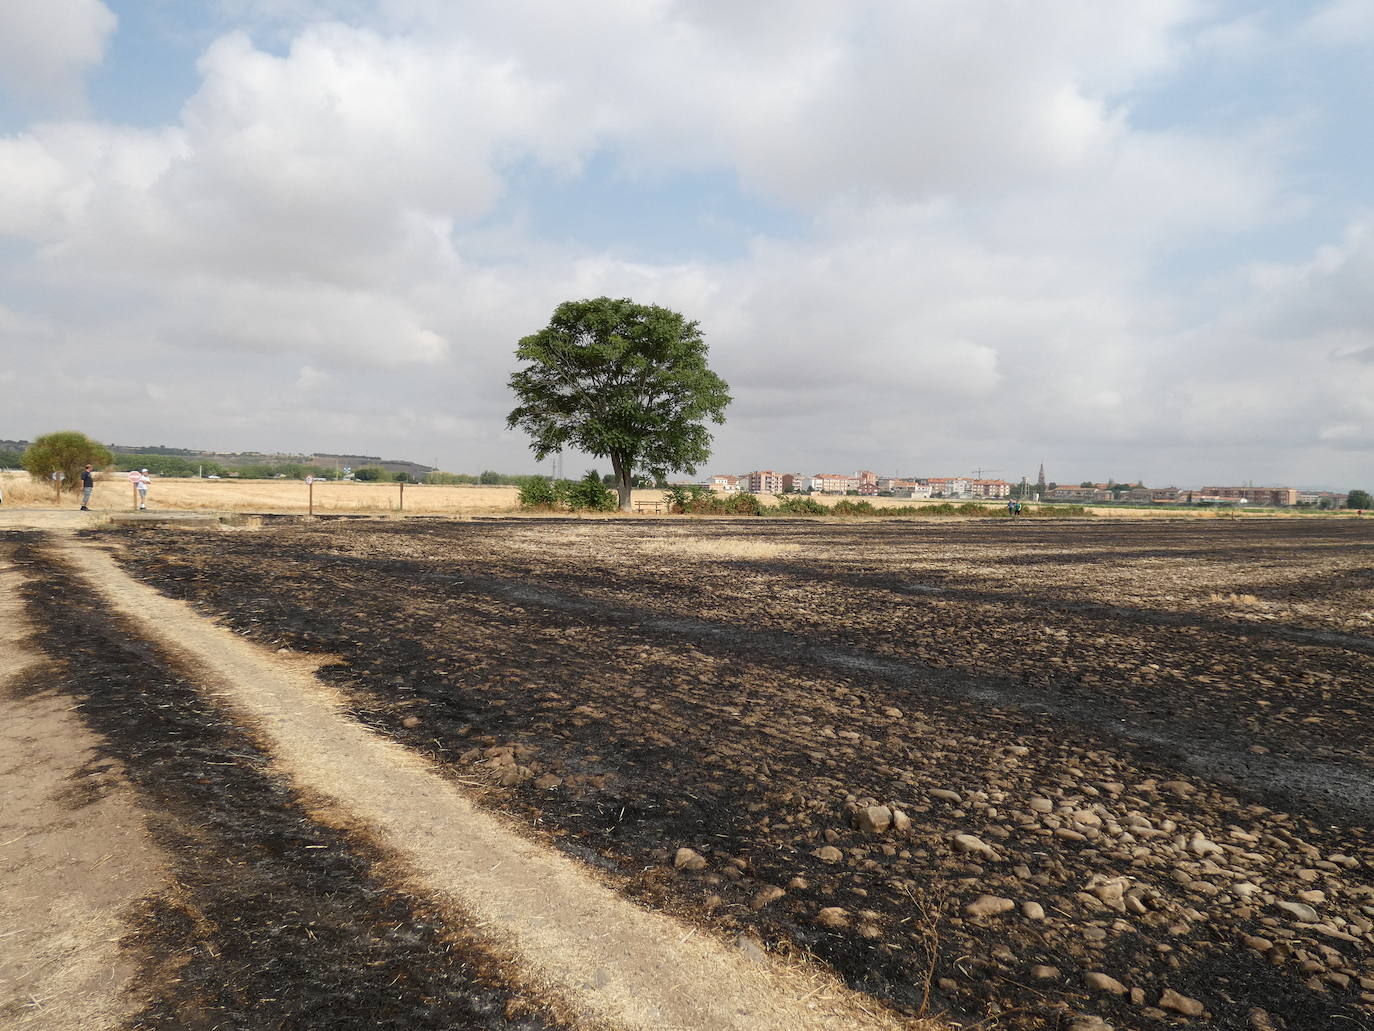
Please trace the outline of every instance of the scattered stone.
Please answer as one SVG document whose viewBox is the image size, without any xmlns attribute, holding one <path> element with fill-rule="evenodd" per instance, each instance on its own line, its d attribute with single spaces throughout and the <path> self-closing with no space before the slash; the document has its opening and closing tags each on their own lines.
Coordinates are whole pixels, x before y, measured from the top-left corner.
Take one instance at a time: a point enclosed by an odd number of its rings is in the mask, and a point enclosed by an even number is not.
<svg viewBox="0 0 1374 1031">
<path fill-rule="evenodd" d="M 1315 923 L 1319 921 L 1319 915 L 1311 906 L 1303 903 L 1280 900 L 1275 903 L 1276 907 L 1285 911 L 1302 923 Z"/>
<path fill-rule="evenodd" d="M 861 809 L 856 813 L 855 822 L 858 829 L 865 834 L 882 834 L 892 825 L 892 812 L 887 806 L 871 805 Z"/>
<path fill-rule="evenodd" d="M 751 935 L 741 935 L 736 939 L 736 946 L 739 952 L 752 963 L 762 966 L 767 965 L 768 961 L 767 954 L 760 942 Z"/>
<path fill-rule="evenodd" d="M 800 876 L 795 876 L 788 881 L 787 888 L 790 891 L 805 891 L 809 889 L 809 882 L 804 878 Z"/>
<path fill-rule="evenodd" d="M 956 850 L 964 854 L 981 855 L 991 859 L 997 858 L 997 854 L 994 849 L 975 835 L 964 833 L 956 833 L 951 840 Z"/>
<path fill-rule="evenodd" d="M 908 815 L 901 810 L 897 809 L 892 809 L 892 829 L 894 833 L 903 834 L 909 833 L 912 826 L 912 822 Z"/>
<path fill-rule="evenodd" d="M 816 924 L 823 927 L 833 929 L 841 929 L 849 927 L 849 916 L 848 911 L 841 907 L 825 907 L 818 912 L 815 919 Z"/>
<path fill-rule="evenodd" d="M 750 909 L 756 912 L 761 910 L 773 902 L 787 894 L 785 890 L 775 885 L 766 885 L 755 894 L 750 903 Z"/>
<path fill-rule="evenodd" d="M 810 854 L 814 857 L 826 863 L 836 863 L 842 861 L 843 857 L 841 850 L 831 845 L 826 845 L 815 850 Z"/>
<path fill-rule="evenodd" d="M 1248 1017 L 1252 1031 L 1278 1031 L 1267 1011 L 1258 1007 L 1254 1007 L 1249 1010 Z"/>
<path fill-rule="evenodd" d="M 534 787 L 544 790 L 551 790 L 560 787 L 563 782 L 562 778 L 552 773 L 544 773 L 534 781 Z"/>
<path fill-rule="evenodd" d="M 534 772 L 526 766 L 514 765 L 507 765 L 501 767 L 495 778 L 499 785 L 505 787 L 512 787 L 531 779 Z"/>
<path fill-rule="evenodd" d="M 413 729 L 419 726 L 422 722 L 419 717 L 412 715 L 402 719 L 402 726 L 407 729 Z"/>
<path fill-rule="evenodd" d="M 1041 980 L 1058 980 L 1061 976 L 1061 972 L 1059 968 L 1049 965 L 1034 965 L 1030 970 L 1030 974 L 1034 979 Z"/>
<path fill-rule="evenodd" d="M 890 718 L 899 719 L 903 717 L 903 712 L 898 708 L 889 706 L 882 710 L 884 716 L 886 716 Z"/>
<path fill-rule="evenodd" d="M 1197 789 L 1191 784 L 1187 782 L 1179 780 L 1172 780 L 1158 784 L 1160 790 L 1167 791 L 1181 798 L 1187 797 L 1193 795 Z"/>
<path fill-rule="evenodd" d="M 1173 1010 L 1186 1016 L 1193 1017 L 1202 1015 L 1205 1009 L 1204 1005 L 1199 1001 L 1183 995 L 1171 989 L 1164 989 L 1158 1004 L 1163 1009 Z"/>
<path fill-rule="evenodd" d="M 1030 809 L 1034 812 L 1041 814 L 1048 814 L 1052 812 L 1054 807 L 1052 800 L 1042 797 L 1037 796 L 1031 798 L 1028 803 Z"/>
<path fill-rule="evenodd" d="M 1039 921 L 1045 919 L 1045 912 L 1043 907 L 1040 903 L 1032 901 L 1024 901 L 1021 906 L 1021 912 L 1024 917 L 1031 920 Z"/>
<path fill-rule="evenodd" d="M 1124 995 L 1127 991 L 1126 987 L 1116 979 L 1102 972 L 1090 972 L 1085 975 L 1085 982 L 1089 988 L 1095 991 L 1104 992 L 1119 996 Z"/>
<path fill-rule="evenodd" d="M 934 798 L 951 803 L 958 804 L 963 802 L 963 797 L 959 792 L 946 789 L 933 789 L 929 791 L 929 795 Z"/>
<path fill-rule="evenodd" d="M 1068 1027 L 1068 1031 L 1114 1031 L 1113 1027 L 1098 1016 L 1081 1014 L 1074 1017 Z"/>
<path fill-rule="evenodd" d="M 998 896 L 985 894 L 964 906 L 965 913 L 974 917 L 997 915 L 1011 910 L 1016 907 L 1013 900 Z"/>
<path fill-rule="evenodd" d="M 708 865 L 706 859 L 692 848 L 682 847 L 677 850 L 674 860 L 674 868 L 681 870 L 698 871 L 704 869 Z"/>
</svg>

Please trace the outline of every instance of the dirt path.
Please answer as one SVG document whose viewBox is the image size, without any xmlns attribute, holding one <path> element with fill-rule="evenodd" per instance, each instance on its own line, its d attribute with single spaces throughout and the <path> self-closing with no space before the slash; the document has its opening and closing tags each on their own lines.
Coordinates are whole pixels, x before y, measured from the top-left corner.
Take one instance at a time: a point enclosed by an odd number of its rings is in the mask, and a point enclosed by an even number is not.
<svg viewBox="0 0 1374 1031">
<path fill-rule="evenodd" d="M 124 916 L 130 903 L 162 886 L 166 872 L 118 768 L 96 759 L 95 740 L 72 710 L 71 699 L 48 688 L 52 672 L 45 657 L 29 647 L 20 591 L 22 576 L 0 546 L 0 877 L 6 888 L 0 895 L 0 1025 L 20 1031 L 101 1031 L 118 1026 L 138 1005 L 125 992 L 138 967 L 120 952 L 118 942 L 128 929 Z"/>
<path fill-rule="evenodd" d="M 584 1006 L 591 1017 L 627 1028 L 802 1031 L 826 1028 L 894 1028 L 901 1025 L 812 968 L 780 965 L 760 955 L 729 949 L 666 917 L 650 913 L 628 903 L 576 864 L 517 835 L 500 819 L 474 807 L 453 783 L 436 774 L 419 756 L 348 719 L 338 698 L 312 676 L 314 665 L 274 655 L 195 615 L 189 607 L 127 577 L 103 550 L 75 543 L 63 547 L 64 555 L 111 606 L 197 673 L 197 679 L 258 725 L 283 768 L 301 791 L 326 798 L 369 827 L 383 845 L 401 855 L 424 887 L 450 897 L 526 962 L 537 980 Z"/>
</svg>

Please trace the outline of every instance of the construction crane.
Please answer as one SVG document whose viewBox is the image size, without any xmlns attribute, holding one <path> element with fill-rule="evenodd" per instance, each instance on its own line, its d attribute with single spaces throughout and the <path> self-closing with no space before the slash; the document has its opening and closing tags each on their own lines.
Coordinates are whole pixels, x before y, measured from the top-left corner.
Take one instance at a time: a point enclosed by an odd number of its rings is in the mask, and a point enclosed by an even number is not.
<svg viewBox="0 0 1374 1031">
<path fill-rule="evenodd" d="M 993 473 L 1000 472 L 1000 469 L 983 469 L 981 467 L 971 472 L 978 479 L 984 478 L 984 475 L 988 473 Z"/>
</svg>

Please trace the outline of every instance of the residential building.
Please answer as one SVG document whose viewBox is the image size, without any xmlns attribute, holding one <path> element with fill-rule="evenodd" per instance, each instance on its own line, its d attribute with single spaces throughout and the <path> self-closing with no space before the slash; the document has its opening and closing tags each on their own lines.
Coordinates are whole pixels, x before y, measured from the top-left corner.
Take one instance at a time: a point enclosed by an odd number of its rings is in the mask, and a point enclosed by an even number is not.
<svg viewBox="0 0 1374 1031">
<path fill-rule="evenodd" d="M 992 499 L 1009 497 L 1011 490 L 1011 483 L 998 479 L 975 479 L 970 482 L 970 493 L 975 497 Z"/>
<path fill-rule="evenodd" d="M 738 493 L 740 489 L 738 476 L 722 475 L 710 476 L 706 485 L 713 493 L 726 494 L 733 494 Z"/>
<path fill-rule="evenodd" d="M 1298 502 L 1298 492 L 1295 488 L 1283 487 L 1229 487 L 1207 486 L 1200 491 L 1204 495 L 1217 498 L 1244 500 L 1250 503 L 1272 506 L 1295 506 Z"/>
<path fill-rule="evenodd" d="M 1133 502 L 1162 503 L 1177 503 L 1180 499 L 1180 490 L 1176 487 L 1156 488 L 1138 487 L 1122 492 L 1121 500 Z"/>
<path fill-rule="evenodd" d="M 876 496 L 879 492 L 878 481 L 879 479 L 876 473 L 869 470 L 859 470 L 857 477 L 858 483 L 857 490 L 861 495 L 870 496 Z"/>
<path fill-rule="evenodd" d="M 738 477 L 739 489 L 757 494 L 776 494 L 783 492 L 783 474 L 777 473 L 771 470 L 763 470 L 746 473 Z"/>
<path fill-rule="evenodd" d="M 925 481 L 930 488 L 931 496 L 953 498 L 970 496 L 971 491 L 971 482 L 968 478 L 960 477 L 931 477 Z"/>
<path fill-rule="evenodd" d="M 1115 499 L 1115 495 L 1103 486 L 1071 486 L 1065 485 L 1048 490 L 1046 500 L 1053 501 L 1111 501 Z"/>
<path fill-rule="evenodd" d="M 809 481 L 811 490 L 819 493 L 838 494 L 845 494 L 851 491 L 858 492 L 860 483 L 858 477 L 841 474 L 833 474 L 819 473 L 812 476 Z"/>
<path fill-rule="evenodd" d="M 782 493 L 798 493 L 803 492 L 806 488 L 806 478 L 803 474 L 795 473 L 784 473 L 782 476 Z"/>
</svg>

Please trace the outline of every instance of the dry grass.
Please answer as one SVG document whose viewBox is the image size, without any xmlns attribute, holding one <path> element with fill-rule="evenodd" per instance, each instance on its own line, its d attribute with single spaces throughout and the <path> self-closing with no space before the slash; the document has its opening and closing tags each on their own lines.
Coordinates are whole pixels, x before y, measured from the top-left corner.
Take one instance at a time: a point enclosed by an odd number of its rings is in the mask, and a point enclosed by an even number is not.
<svg viewBox="0 0 1374 1031">
<path fill-rule="evenodd" d="M 1226 594 L 1212 593 L 1208 595 L 1209 603 L 1241 608 L 1267 608 L 1267 603 L 1252 594 L 1244 594 L 1230 593 Z"/>
<path fill-rule="evenodd" d="M 800 552 L 801 544 L 779 542 L 684 537 L 666 537 L 642 542 L 643 550 L 657 554 L 669 556 L 688 556 L 722 560 L 737 560 L 768 559 Z"/>
<path fill-rule="evenodd" d="M 302 481 L 158 478 L 153 480 L 148 499 L 150 509 L 159 510 L 276 513 L 305 513 L 308 509 L 308 487 Z M 518 506 L 517 491 L 515 487 L 468 485 L 410 485 L 404 488 L 405 513 L 444 515 L 488 514 L 510 512 Z M 399 483 L 317 482 L 314 486 L 314 510 L 319 513 L 381 514 L 400 511 L 403 502 Z M 58 506 L 48 486 L 32 483 L 27 473 L 4 473 L 0 475 L 6 505 L 70 509 L 80 506 L 79 493 L 64 493 Z M 122 473 L 99 473 L 91 504 L 92 509 L 124 511 L 134 508 L 133 488 Z"/>
</svg>

